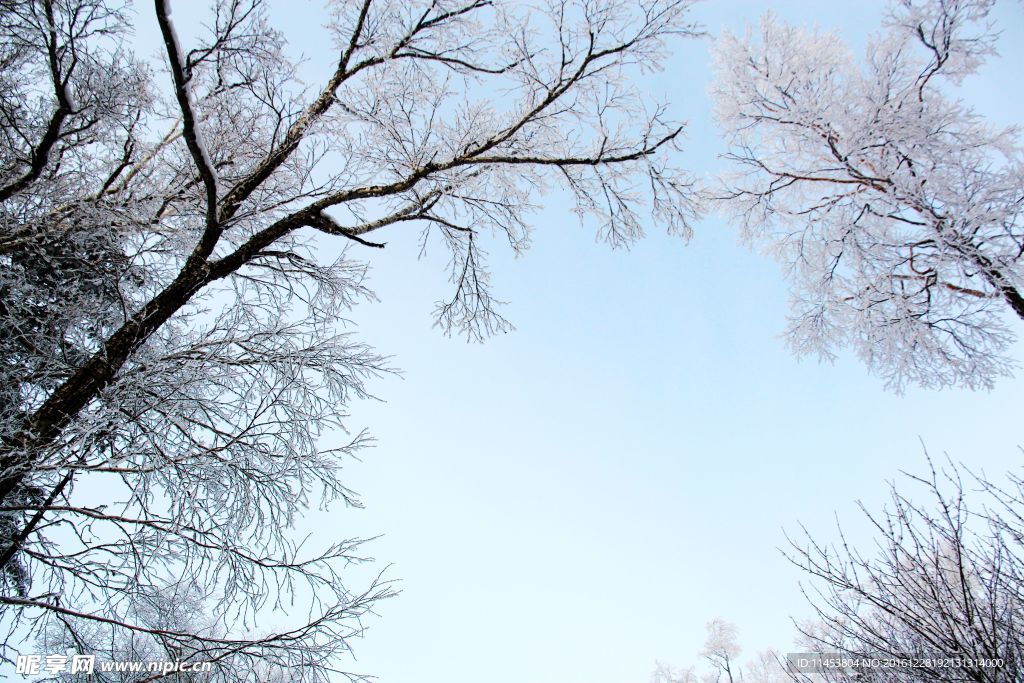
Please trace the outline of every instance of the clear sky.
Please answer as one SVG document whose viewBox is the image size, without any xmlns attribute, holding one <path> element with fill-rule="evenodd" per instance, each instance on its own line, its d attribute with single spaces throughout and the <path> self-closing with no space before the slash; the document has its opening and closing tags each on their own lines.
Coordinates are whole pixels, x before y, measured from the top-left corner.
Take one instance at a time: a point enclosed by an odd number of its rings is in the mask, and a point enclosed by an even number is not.
<svg viewBox="0 0 1024 683">
<path fill-rule="evenodd" d="M 738 244 L 735 230 L 716 215 L 703 220 L 689 246 L 650 225 L 648 238 L 629 251 L 612 251 L 579 226 L 564 201 L 554 196 L 535 220 L 533 247 L 518 260 L 495 242 L 490 250 L 496 290 L 517 330 L 479 346 L 443 336 L 431 323 L 432 303 L 448 293 L 441 249 L 418 261 L 415 229 L 398 227 L 380 235 L 387 250 L 365 250 L 379 302 L 360 306 L 352 315 L 362 337 L 393 358 L 404 376 L 375 383 L 381 401 L 353 404 L 352 428 L 369 427 L 379 443 L 349 468 L 349 484 L 363 495 L 366 510 L 320 513 L 308 521 L 317 534 L 382 535 L 369 549 L 401 584 L 402 596 L 381 605 L 351 668 L 398 683 L 644 683 L 658 659 L 676 664 L 695 663 L 707 620 L 720 616 L 737 624 L 745 651 L 790 647 L 794 632 L 789 619 L 808 613 L 797 586 L 802 575 L 779 555 L 784 533 L 803 522 L 822 540 L 833 538 L 836 514 L 857 538 L 870 542 L 853 503 L 879 508 L 887 480 L 924 465 L 922 445 L 996 474 L 1020 463 L 1019 417 L 1024 375 L 987 393 L 913 390 L 894 396 L 855 359 L 844 355 L 833 364 L 794 360 L 779 337 L 785 325 L 785 286 L 775 262 Z M 671 98 L 675 115 L 690 121 L 685 163 L 696 172 L 714 173 L 723 146 L 710 118 L 708 40 L 677 43 L 675 55 L 649 84 Z M 748 2 L 717 0 L 698 5 L 695 14 L 714 36 L 723 26 L 739 32 L 770 7 L 783 19 L 836 29 L 860 51 L 882 15 L 882 2 Z M 1024 63 L 1024 14 L 1017 2 L 997 6 L 1002 55 L 966 84 L 962 95 L 1000 124 L 1020 118 L 1019 66 Z M 291 3 L 281 29 L 317 64 L 327 64 L 318 5 Z M 178 21 L 193 3 L 178 2 L 175 17 Z"/>
</svg>

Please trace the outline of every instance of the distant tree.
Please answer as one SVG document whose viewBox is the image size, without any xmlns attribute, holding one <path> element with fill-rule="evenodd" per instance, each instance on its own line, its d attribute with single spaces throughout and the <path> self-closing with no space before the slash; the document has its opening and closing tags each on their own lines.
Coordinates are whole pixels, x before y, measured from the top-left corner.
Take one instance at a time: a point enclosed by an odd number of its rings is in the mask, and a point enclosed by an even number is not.
<svg viewBox="0 0 1024 683">
<path fill-rule="evenodd" d="M 695 673 L 695 667 L 683 668 L 679 668 L 667 663 L 656 661 L 655 668 L 652 672 L 649 679 L 650 683 L 698 683 L 699 679 Z"/>
<path fill-rule="evenodd" d="M 737 659 L 741 649 L 737 642 L 737 631 L 735 625 L 718 618 L 707 623 L 707 638 L 701 655 L 712 665 L 713 673 L 705 679 L 717 683 L 736 683 L 742 676 L 738 668 Z"/>
<path fill-rule="evenodd" d="M 1006 313 L 1024 318 L 1024 168 L 1016 129 L 998 130 L 986 125 L 972 109 L 950 96 L 950 86 L 973 72 L 993 50 L 996 33 L 986 20 L 993 0 L 904 0 L 894 4 L 885 33 L 870 40 L 866 58 L 859 64 L 838 36 L 787 26 L 766 15 L 758 32 L 739 37 L 725 33 L 716 48 L 715 112 L 732 145 L 727 157 L 733 166 L 722 195 L 724 205 L 741 220 L 746 236 L 780 258 L 793 285 L 788 339 L 796 352 L 832 358 L 837 348 L 849 346 L 897 391 L 908 385 L 987 387 L 1017 366 L 1006 354 L 1014 338 Z"/>
<path fill-rule="evenodd" d="M 739 658 L 741 649 L 738 643 L 736 626 L 720 618 L 716 618 L 706 624 L 707 637 L 700 655 L 711 667 L 702 671 L 698 667 L 678 668 L 659 662 L 651 676 L 651 683 L 781 683 L 789 680 L 776 653 L 770 650 L 760 653 L 753 659 L 744 663 Z"/>
<path fill-rule="evenodd" d="M 864 511 L 876 533 L 876 543 L 868 550 L 852 546 L 840 529 L 840 542 L 833 545 L 818 544 L 808 535 L 792 543 L 789 559 L 812 577 L 807 593 L 818 618 L 799 627 L 811 652 L 838 653 L 849 657 L 960 661 L 962 666 L 945 665 L 824 671 L 825 681 L 972 681 L 988 683 L 1019 681 L 1024 675 L 1024 478 L 1010 477 L 1007 485 L 997 485 L 985 477 L 972 475 L 961 466 L 950 465 L 943 471 L 932 469 L 926 479 L 908 475 L 905 482 L 890 487 L 891 506 L 879 514 Z M 918 484 L 931 499 L 926 502 L 912 500 L 911 487 Z M 822 680 L 804 674 L 796 680 Z"/>
<path fill-rule="evenodd" d="M 368 587 L 353 592 L 342 579 L 341 566 L 361 560 L 357 540 L 335 541 L 316 551 L 296 541 L 289 530 L 313 501 L 359 503 L 339 477 L 344 457 L 367 442 L 361 434 L 334 451 L 320 447 L 320 436 L 344 428 L 346 405 L 368 392 L 367 380 L 387 370 L 384 360 L 344 330 L 344 314 L 363 295 L 364 266 L 348 257 L 325 258 L 321 240 L 341 240 L 359 249 L 384 247 L 374 235 L 390 226 L 415 230 L 422 241 L 438 240 L 450 251 L 453 294 L 435 311 L 440 326 L 476 339 L 506 327 L 489 290 L 482 243 L 491 234 L 523 250 L 537 194 L 561 185 L 612 245 L 638 239 L 645 205 L 671 231 L 685 235 L 695 206 L 688 179 L 662 154 L 677 145 L 682 128 L 630 84 L 633 71 L 657 68 L 670 38 L 695 35 L 687 0 L 553 0 L 531 4 L 468 0 L 334 0 L 324 12 L 337 49 L 325 83 L 307 94 L 261 0 L 218 0 L 207 18 L 208 33 L 187 42 L 177 35 L 167 1 L 153 2 L 166 57 L 162 64 L 142 61 L 128 50 L 132 11 L 106 0 L 0 1 L 0 460 L 0 656 L 10 659 L 42 633 L 72 642 L 106 629 L 117 643 L 136 637 L 209 660 L 244 678 L 255 661 L 281 663 L 293 680 L 324 680 L 362 629 L 360 618 L 391 589 L 368 578 Z M 156 628 L 140 610 L 151 588 L 180 583 L 202 586 L 204 619 Z M 277 632 L 254 637 L 251 624 L 275 607 L 289 614 Z"/>
</svg>

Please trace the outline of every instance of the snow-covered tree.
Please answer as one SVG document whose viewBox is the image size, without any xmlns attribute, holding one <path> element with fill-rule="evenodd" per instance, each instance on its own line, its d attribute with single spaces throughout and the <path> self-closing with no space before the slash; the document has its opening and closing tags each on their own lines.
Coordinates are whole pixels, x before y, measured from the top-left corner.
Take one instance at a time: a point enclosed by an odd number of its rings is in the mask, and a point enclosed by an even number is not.
<svg viewBox="0 0 1024 683">
<path fill-rule="evenodd" d="M 917 662 L 920 666 L 869 667 L 798 675 L 797 681 L 970 681 L 1000 683 L 1021 680 L 1024 664 L 1024 479 L 1011 475 L 1003 485 L 950 463 L 945 470 L 931 469 L 928 477 L 907 476 L 906 481 L 891 485 L 890 507 L 877 514 L 864 510 L 877 541 L 869 548 L 858 548 L 840 531 L 839 543 L 819 544 L 808 534 L 792 541 L 788 559 L 809 575 L 806 591 L 818 618 L 800 625 L 805 651 L 857 658 L 882 658 Z M 923 490 L 926 499 L 914 500 L 914 492 Z"/>
<path fill-rule="evenodd" d="M 744 37 L 725 34 L 716 47 L 716 83 L 713 89 L 717 118 L 729 138 L 732 169 L 722 193 L 723 204 L 741 219 L 747 238 L 762 244 L 781 260 L 792 283 L 792 315 L 787 337 L 797 353 L 832 357 L 837 347 L 850 347 L 894 389 L 913 383 L 929 386 L 987 387 L 1016 366 L 1007 355 L 1017 317 L 1024 319 L 1024 174 L 1017 130 L 995 130 L 952 94 L 952 88 L 992 54 L 996 32 L 986 21 L 992 0 L 904 0 L 894 5 L 885 32 L 871 39 L 865 59 L 858 62 L 839 36 L 785 25 L 768 16 Z"/>
<path fill-rule="evenodd" d="M 650 679 L 651 683 L 781 683 L 791 680 L 787 674 L 779 654 L 771 650 L 762 651 L 744 663 L 740 658 L 741 648 L 738 642 L 738 631 L 735 625 L 721 618 L 715 618 L 706 624 L 707 636 L 700 656 L 710 666 L 702 669 L 697 666 L 679 668 L 658 661 Z"/>
<path fill-rule="evenodd" d="M 333 451 L 318 445 L 324 433 L 345 428 L 346 407 L 386 363 L 344 329 L 344 311 L 364 294 L 363 265 L 350 255 L 385 246 L 374 237 L 389 227 L 393 239 L 437 240 L 451 252 L 452 295 L 436 309 L 439 325 L 476 339 L 507 326 L 490 294 L 482 244 L 492 236 L 522 251 L 538 193 L 560 185 L 574 198 L 577 212 L 614 245 L 640 237 L 640 211 L 649 210 L 672 232 L 686 234 L 694 207 L 688 178 L 669 164 L 682 128 L 633 87 L 632 72 L 657 67 L 669 38 L 694 35 L 688 0 L 547 0 L 533 4 L 474 0 L 333 0 L 325 9 L 336 49 L 325 81 L 311 92 L 300 87 L 285 37 L 269 24 L 262 0 L 217 0 L 199 36 L 178 35 L 167 0 L 153 2 L 164 53 L 161 62 L 141 60 L 128 49 L 134 12 L 108 0 L 31 0 L 0 3 L 0 589 L 1 657 L 16 655 L 19 641 L 63 629 L 69 642 L 104 628 L 203 656 L 244 677 L 255 659 L 285 666 L 294 680 L 321 680 L 340 662 L 368 609 L 391 590 L 371 579 L 357 591 L 341 579 L 341 566 L 360 559 L 357 540 L 338 540 L 316 550 L 296 542 L 289 531 L 310 503 L 359 502 L 339 476 L 344 457 L 366 442 L 360 434 Z M 204 618 L 160 629 L 137 615 L 150 586 L 202 585 Z M 251 624 L 275 607 L 284 610 L 280 630 L 256 638 Z M 352 245 L 338 261 L 324 258 L 323 239 Z"/>
<path fill-rule="evenodd" d="M 700 654 L 709 662 L 714 672 L 705 678 L 710 683 L 736 683 L 741 676 L 737 662 L 741 649 L 737 641 L 737 630 L 735 625 L 720 618 L 716 618 L 706 624 L 707 634 L 704 648 Z"/>
</svg>

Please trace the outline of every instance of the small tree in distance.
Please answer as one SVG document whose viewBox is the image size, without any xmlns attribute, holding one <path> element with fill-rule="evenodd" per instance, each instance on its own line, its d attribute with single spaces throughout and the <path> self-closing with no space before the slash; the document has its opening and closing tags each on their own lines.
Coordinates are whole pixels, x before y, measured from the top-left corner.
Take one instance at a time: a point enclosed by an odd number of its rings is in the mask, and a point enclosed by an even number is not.
<svg viewBox="0 0 1024 683">
<path fill-rule="evenodd" d="M 1016 336 L 1007 319 L 1024 320 L 1024 171 L 1017 131 L 992 129 L 964 103 L 949 97 L 949 87 L 973 72 L 994 51 L 995 31 L 986 21 L 992 0 L 895 1 L 885 33 L 872 39 L 864 62 L 859 64 L 839 37 L 784 25 L 766 15 L 758 32 L 739 37 L 725 34 L 716 47 L 715 113 L 729 140 L 731 169 L 722 205 L 740 220 L 748 238 L 762 244 L 781 260 L 792 283 L 790 343 L 797 353 L 833 357 L 837 348 L 850 347 L 897 391 L 908 385 L 987 387 L 1018 365 L 1007 353 Z"/>
<path fill-rule="evenodd" d="M 670 39 L 696 35 L 687 0 L 549 0 L 531 5 L 480 0 L 335 0 L 325 5 L 336 50 L 325 82 L 309 93 L 299 88 L 284 36 L 269 25 L 263 0 L 216 0 L 201 37 L 178 36 L 167 0 L 153 1 L 165 61 L 147 64 L 128 51 L 132 12 L 108 0 L 30 0 L 0 5 L 0 468 L 0 658 L 25 652 L 20 642 L 38 635 L 82 649 L 99 634 L 115 643 L 141 639 L 194 660 L 215 661 L 220 679 L 245 678 L 256 661 L 282 666 L 294 680 L 326 680 L 362 629 L 361 618 L 392 589 L 378 581 L 352 591 L 340 569 L 363 558 L 357 540 L 334 539 L 314 551 L 288 533 L 309 505 L 359 501 L 340 479 L 343 460 L 367 442 L 361 434 L 333 451 L 320 446 L 323 433 L 345 429 L 346 405 L 369 394 L 368 380 L 389 369 L 384 360 L 345 330 L 344 314 L 366 291 L 363 264 L 346 251 L 338 260 L 324 258 L 318 239 L 336 240 L 372 255 L 385 228 L 397 239 L 439 240 L 451 253 L 452 295 L 436 309 L 438 324 L 475 340 L 507 327 L 490 293 L 483 242 L 493 235 L 522 251 L 537 193 L 561 185 L 613 246 L 641 236 L 641 212 L 649 210 L 668 231 L 686 235 L 694 209 L 689 179 L 669 162 L 683 128 L 630 84 L 632 72 L 657 68 Z M 151 597 L 201 585 L 207 618 L 155 626 L 142 607 Z M 282 628 L 257 638 L 251 625 L 277 607 Z"/>
<path fill-rule="evenodd" d="M 700 654 L 712 665 L 713 673 L 704 678 L 715 683 L 736 683 L 741 674 L 738 667 L 737 658 L 741 650 L 737 642 L 737 629 L 734 625 L 719 618 L 715 618 L 706 625 L 708 634 L 704 649 Z"/>
<path fill-rule="evenodd" d="M 651 683 L 781 683 L 788 680 L 777 653 L 770 650 L 759 653 L 753 658 L 744 663 L 740 659 L 741 648 L 738 643 L 738 633 L 735 625 L 720 618 L 715 618 L 706 624 L 707 636 L 700 656 L 710 665 L 710 669 L 701 670 L 696 666 L 678 668 L 658 662 L 650 678 Z"/>
</svg>

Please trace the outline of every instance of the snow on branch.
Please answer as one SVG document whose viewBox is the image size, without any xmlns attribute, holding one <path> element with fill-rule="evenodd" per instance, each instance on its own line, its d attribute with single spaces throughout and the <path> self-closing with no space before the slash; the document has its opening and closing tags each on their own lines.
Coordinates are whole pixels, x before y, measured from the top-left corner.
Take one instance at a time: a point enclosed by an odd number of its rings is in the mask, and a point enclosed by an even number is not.
<svg viewBox="0 0 1024 683">
<path fill-rule="evenodd" d="M 957 82 L 991 53 L 996 33 L 987 18 L 991 1 L 895 3 L 887 32 L 874 39 L 860 64 L 837 35 L 784 25 L 768 15 L 744 36 L 724 35 L 716 47 L 715 113 L 732 146 L 726 157 L 731 164 L 719 193 L 720 205 L 739 220 L 748 238 L 761 244 L 783 262 L 792 282 L 790 343 L 798 353 L 833 357 L 839 347 L 850 347 L 893 388 L 900 391 L 907 385 L 988 387 L 1017 368 L 1007 352 L 1013 342 L 1012 318 L 1024 319 L 1024 168 L 1015 130 L 992 130 L 965 104 L 950 97 L 938 78 Z"/>
</svg>

